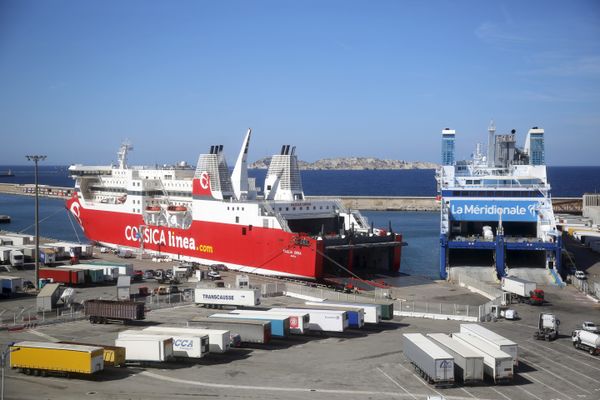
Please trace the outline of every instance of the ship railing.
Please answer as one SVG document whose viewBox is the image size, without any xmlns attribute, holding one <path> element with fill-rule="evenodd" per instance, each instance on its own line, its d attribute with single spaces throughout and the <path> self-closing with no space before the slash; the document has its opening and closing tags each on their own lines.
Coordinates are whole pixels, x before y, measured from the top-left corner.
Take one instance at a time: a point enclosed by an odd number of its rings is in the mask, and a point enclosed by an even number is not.
<svg viewBox="0 0 600 400">
<path fill-rule="evenodd" d="M 263 212 L 268 216 L 272 216 L 275 217 L 281 227 L 284 231 L 289 232 L 291 231 L 288 224 L 286 219 L 267 202 L 263 202 L 262 204 L 263 208 Z"/>
</svg>

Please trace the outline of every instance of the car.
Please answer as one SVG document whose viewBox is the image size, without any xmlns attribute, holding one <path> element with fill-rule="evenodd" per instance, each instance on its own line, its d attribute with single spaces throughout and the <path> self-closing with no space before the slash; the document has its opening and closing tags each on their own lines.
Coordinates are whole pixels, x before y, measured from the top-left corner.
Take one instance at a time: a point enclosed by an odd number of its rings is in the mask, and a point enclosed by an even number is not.
<svg viewBox="0 0 600 400">
<path fill-rule="evenodd" d="M 143 278 L 146 279 L 154 279 L 155 277 L 155 271 L 151 269 L 144 271 Z"/>
<path fill-rule="evenodd" d="M 133 273 L 132 277 L 132 281 L 141 281 L 143 280 L 144 272 L 141 270 L 134 270 Z"/>
<path fill-rule="evenodd" d="M 586 275 L 584 271 L 577 270 L 575 273 L 575 277 L 578 279 L 584 280 L 586 279 Z"/>
<path fill-rule="evenodd" d="M 25 280 L 24 282 L 23 280 L 23 289 L 26 290 L 30 290 L 35 289 L 35 285 L 30 281 L 29 280 Z"/>
<path fill-rule="evenodd" d="M 209 268 L 215 271 L 228 271 L 228 267 L 226 265 L 222 264 L 212 264 Z"/>
<path fill-rule="evenodd" d="M 209 279 L 214 280 L 220 280 L 221 278 L 221 276 L 219 272 L 215 270 L 210 270 L 212 271 L 208 271 L 207 275 Z"/>
<path fill-rule="evenodd" d="M 164 276 L 165 272 L 163 269 L 157 269 L 154 271 L 154 275 L 156 279 L 160 279 Z"/>
<path fill-rule="evenodd" d="M 582 324 L 582 329 L 590 332 L 597 333 L 599 332 L 599 329 L 597 325 L 590 321 L 584 321 Z"/>
</svg>

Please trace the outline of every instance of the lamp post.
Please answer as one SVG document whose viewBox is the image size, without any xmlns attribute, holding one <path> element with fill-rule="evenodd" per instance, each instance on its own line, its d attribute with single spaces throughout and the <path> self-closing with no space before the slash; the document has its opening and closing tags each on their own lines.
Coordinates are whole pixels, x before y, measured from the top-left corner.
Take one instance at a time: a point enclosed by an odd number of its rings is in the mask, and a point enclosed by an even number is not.
<svg viewBox="0 0 600 400">
<path fill-rule="evenodd" d="M 36 289 L 39 289 L 39 215 L 38 217 L 39 209 L 38 179 L 38 162 L 46 159 L 46 155 L 27 155 L 26 157 L 28 161 L 33 161 L 35 164 L 35 280 L 34 284 Z"/>
<path fill-rule="evenodd" d="M 1 369 L 1 383 L 0 400 L 4 400 L 5 378 L 5 364 L 8 354 L 12 353 L 12 352 L 20 350 L 20 348 L 11 349 L 11 347 L 13 343 L 9 343 L 4 349 L 3 348 L 0 355 Z"/>
</svg>

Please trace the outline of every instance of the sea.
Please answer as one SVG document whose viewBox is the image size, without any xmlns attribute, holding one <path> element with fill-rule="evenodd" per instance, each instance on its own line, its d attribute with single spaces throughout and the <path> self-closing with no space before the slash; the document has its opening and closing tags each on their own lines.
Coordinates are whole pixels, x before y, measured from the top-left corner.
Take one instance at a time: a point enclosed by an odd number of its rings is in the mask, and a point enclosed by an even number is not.
<svg viewBox="0 0 600 400">
<path fill-rule="evenodd" d="M 305 195 L 342 196 L 436 196 L 435 170 L 311 170 L 300 171 Z M 418 275 L 437 279 L 439 275 L 438 259 L 439 255 L 439 212 L 362 211 L 364 215 L 377 227 L 387 228 L 390 224 L 395 232 L 402 233 L 404 241 L 409 244 L 402 249 L 401 272 L 413 275 Z M 548 167 L 548 175 L 554 197 L 580 197 L 583 193 L 600 192 L 600 166 L 588 167 Z M 85 243 L 86 237 L 64 207 L 64 200 L 41 198 L 39 206 L 40 236 Z M 32 197 L 0 194 L 0 214 L 11 215 L 12 223 L 0 227 L 2 229 L 30 234 L 34 234 L 34 201 Z M 39 184 L 68 187 L 73 187 L 73 181 L 68 176 L 67 166 L 50 166 L 44 165 L 39 168 Z M 13 177 L 0 177 L 0 183 L 34 183 L 34 166 L 0 166 L 0 175 L 9 170 L 13 173 Z M 255 178 L 259 187 L 264 181 L 266 170 L 249 170 L 249 176 Z"/>
</svg>

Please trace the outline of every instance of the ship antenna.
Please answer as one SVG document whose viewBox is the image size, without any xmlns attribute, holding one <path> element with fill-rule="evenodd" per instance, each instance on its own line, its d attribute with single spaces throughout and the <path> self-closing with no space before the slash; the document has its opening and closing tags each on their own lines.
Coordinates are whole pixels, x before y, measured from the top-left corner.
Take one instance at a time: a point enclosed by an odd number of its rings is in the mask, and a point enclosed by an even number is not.
<svg viewBox="0 0 600 400">
<path fill-rule="evenodd" d="M 127 167 L 126 162 L 127 164 L 127 153 L 133 149 L 131 142 L 127 139 L 123 141 L 119 149 L 118 154 L 117 152 L 118 157 L 119 169 L 123 169 Z"/>
<path fill-rule="evenodd" d="M 496 128 L 493 119 L 492 119 L 488 128 L 488 137 L 487 160 L 487 166 L 489 167 L 493 167 L 494 165 L 494 157 L 495 159 L 494 150 L 494 145 Z"/>
</svg>

